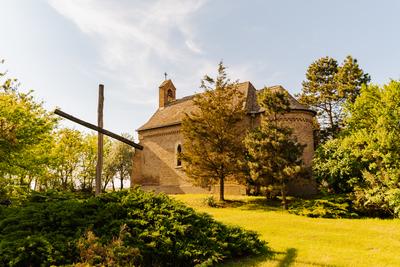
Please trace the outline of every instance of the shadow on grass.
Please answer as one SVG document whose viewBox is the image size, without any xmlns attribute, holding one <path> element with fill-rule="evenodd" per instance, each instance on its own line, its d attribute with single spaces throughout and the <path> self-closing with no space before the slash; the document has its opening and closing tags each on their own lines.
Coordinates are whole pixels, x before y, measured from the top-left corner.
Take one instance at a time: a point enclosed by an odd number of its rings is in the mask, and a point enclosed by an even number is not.
<svg viewBox="0 0 400 267">
<path fill-rule="evenodd" d="M 275 211 L 282 210 L 281 204 L 280 200 L 272 199 L 274 200 L 263 198 L 253 198 L 255 199 L 241 200 L 226 200 L 223 202 L 218 203 L 218 207 L 227 208 L 239 208 L 243 210 L 256 210 L 271 211 Z"/>
<path fill-rule="evenodd" d="M 217 266 L 222 267 L 228 267 L 226 266 L 233 267 L 252 266 L 256 266 L 262 263 L 270 260 L 274 257 L 274 253 L 270 251 L 267 251 L 261 255 L 255 256 L 246 257 L 234 259 L 228 261 L 220 264 L 215 265 Z"/>
<path fill-rule="evenodd" d="M 268 266 L 287 267 L 293 266 L 295 263 L 300 264 L 316 266 L 327 267 L 333 267 L 334 265 L 323 264 L 316 262 L 304 261 L 297 259 L 298 250 L 295 248 L 289 248 L 284 252 L 279 252 L 269 251 L 263 254 L 264 255 L 254 256 L 230 260 L 224 263 L 215 265 L 221 267 L 237 267 L 264 266 L 265 263 L 268 263 Z"/>
<path fill-rule="evenodd" d="M 280 267 L 286 267 L 291 266 L 294 262 L 297 256 L 297 249 L 293 248 L 288 248 L 286 251 L 284 258 L 281 260 L 277 266 Z"/>
<path fill-rule="evenodd" d="M 276 257 L 274 257 L 273 261 L 277 261 L 277 267 L 287 267 L 291 266 L 295 263 L 308 265 L 326 267 L 332 267 L 336 265 L 332 265 L 326 264 L 316 262 L 304 261 L 297 259 L 297 249 L 295 248 L 289 248 L 284 252 L 275 252 Z M 279 255 L 282 255 L 282 258 L 279 257 Z"/>
</svg>

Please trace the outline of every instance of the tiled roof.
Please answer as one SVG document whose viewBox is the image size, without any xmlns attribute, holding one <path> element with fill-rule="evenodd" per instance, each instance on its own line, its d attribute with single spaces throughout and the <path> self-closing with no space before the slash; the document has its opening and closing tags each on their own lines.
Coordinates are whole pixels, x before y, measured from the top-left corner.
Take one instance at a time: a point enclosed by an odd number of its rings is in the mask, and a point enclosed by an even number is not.
<svg viewBox="0 0 400 267">
<path fill-rule="evenodd" d="M 195 110 L 196 108 L 193 103 L 193 99 L 195 95 L 191 95 L 173 101 L 169 103 L 164 107 L 158 109 L 148 121 L 136 131 L 140 131 L 180 124 L 185 115 L 185 114 L 189 114 Z M 239 83 L 238 88 L 244 95 L 246 99 L 246 108 L 249 113 L 258 113 L 263 112 L 263 109 L 258 106 L 257 101 L 257 94 L 265 89 L 262 89 L 257 91 L 251 83 L 247 81 L 248 82 Z M 294 97 L 289 94 L 289 98 L 291 109 L 296 110 L 310 110 L 304 106 L 299 103 Z M 285 90 L 281 85 L 269 87 L 269 89 L 274 90 Z"/>
<path fill-rule="evenodd" d="M 290 108 L 293 110 L 309 110 L 306 106 L 305 106 L 301 104 L 290 94 L 288 94 L 289 101 L 290 105 Z M 280 85 L 276 85 L 274 86 L 268 87 L 269 90 L 276 91 L 288 91 L 285 89 Z M 258 94 L 262 92 L 266 89 L 261 89 L 257 91 L 257 95 Z M 265 111 L 261 107 L 259 111 L 261 112 Z M 310 110 L 312 112 L 314 111 L 312 111 Z"/>
</svg>

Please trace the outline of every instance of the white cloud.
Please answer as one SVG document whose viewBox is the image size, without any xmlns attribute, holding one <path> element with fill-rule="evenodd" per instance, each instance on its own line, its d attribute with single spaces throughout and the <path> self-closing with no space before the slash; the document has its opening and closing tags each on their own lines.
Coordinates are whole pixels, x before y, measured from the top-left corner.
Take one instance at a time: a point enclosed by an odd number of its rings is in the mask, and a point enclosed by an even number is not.
<svg viewBox="0 0 400 267">
<path fill-rule="evenodd" d="M 118 89 L 114 94 L 128 103 L 138 104 L 150 107 L 156 106 L 156 91 L 159 84 L 163 79 L 163 74 L 166 70 L 178 89 L 178 98 L 199 91 L 200 79 L 206 74 L 215 77 L 218 62 L 221 58 L 209 58 L 206 50 L 207 40 L 202 41 L 196 28 L 196 15 L 209 0 L 165 0 L 143 1 L 119 1 L 116 5 L 114 1 L 102 0 L 48 0 L 50 5 L 60 14 L 72 22 L 84 33 L 91 37 L 101 56 L 98 69 L 88 71 L 102 77 L 107 77 L 118 82 Z M 228 57 L 225 64 L 232 79 L 240 78 L 241 81 L 255 81 L 256 75 L 261 73 L 262 65 L 253 63 L 231 64 Z"/>
<path fill-rule="evenodd" d="M 189 49 L 195 53 L 201 54 L 202 53 L 202 49 L 194 42 L 191 40 L 186 40 L 185 44 L 186 44 Z"/>
<path fill-rule="evenodd" d="M 207 0 L 168 0 L 124 2 L 119 2 L 117 6 L 113 1 L 99 0 L 48 0 L 50 5 L 60 14 L 71 21 L 84 33 L 92 38 L 101 56 L 100 66 L 97 72 L 102 75 L 110 76 L 114 79 L 125 82 L 126 88 L 136 88 L 149 92 L 154 90 L 154 84 L 162 80 L 162 75 L 169 65 L 174 70 L 178 65 L 185 66 L 184 70 L 197 69 L 196 65 L 208 64 L 207 60 L 198 56 L 202 53 L 201 45 L 197 41 L 192 19 L 193 15 L 204 6 Z M 144 101 L 148 101 L 145 91 L 138 94 Z M 198 79 L 199 75 L 192 78 Z"/>
</svg>

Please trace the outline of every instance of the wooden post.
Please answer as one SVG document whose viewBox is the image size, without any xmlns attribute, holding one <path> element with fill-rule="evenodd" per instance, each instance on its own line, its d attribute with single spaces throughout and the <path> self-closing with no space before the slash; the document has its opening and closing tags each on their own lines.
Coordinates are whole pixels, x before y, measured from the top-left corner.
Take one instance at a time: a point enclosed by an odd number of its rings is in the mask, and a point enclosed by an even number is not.
<svg viewBox="0 0 400 267">
<path fill-rule="evenodd" d="M 101 178 L 102 174 L 103 158 L 103 134 L 100 132 L 98 132 L 98 149 L 97 162 L 96 171 L 95 190 L 95 194 L 98 195 L 101 193 Z M 98 126 L 99 128 L 103 128 L 103 115 L 104 93 L 104 85 L 100 84 L 99 85 L 98 107 Z"/>
</svg>

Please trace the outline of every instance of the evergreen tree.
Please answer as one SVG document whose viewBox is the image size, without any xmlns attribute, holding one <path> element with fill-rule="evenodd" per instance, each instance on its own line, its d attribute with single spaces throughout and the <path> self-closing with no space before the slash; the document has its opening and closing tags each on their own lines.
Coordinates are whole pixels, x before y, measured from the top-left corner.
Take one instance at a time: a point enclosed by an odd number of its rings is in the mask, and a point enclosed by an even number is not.
<svg viewBox="0 0 400 267">
<path fill-rule="evenodd" d="M 209 186 L 219 181 L 220 189 L 220 200 L 224 201 L 224 183 L 227 177 L 231 176 L 238 172 L 240 168 L 238 164 L 238 160 L 243 154 L 242 136 L 239 124 L 244 117 L 245 113 L 243 102 L 244 98 L 243 94 L 238 90 L 237 82 L 232 82 L 227 77 L 225 69 L 221 61 L 218 68 L 218 76 L 214 79 L 206 75 L 202 81 L 201 88 L 204 89 L 204 93 L 196 95 L 193 100 L 194 104 L 197 109 L 191 114 L 187 114 L 182 123 L 182 132 L 184 139 L 184 144 L 181 157 L 183 161 L 183 168 L 187 175 L 195 180 L 196 183 L 202 186 Z"/>
<path fill-rule="evenodd" d="M 290 111 L 289 104 L 288 95 L 286 91 L 272 91 L 267 88 L 265 88 L 260 96 L 259 101 L 260 105 L 265 109 L 265 113 L 262 118 L 261 125 L 246 136 L 244 142 L 248 155 L 247 163 L 250 171 L 250 176 L 254 183 L 259 186 L 267 186 L 271 185 L 280 188 L 283 208 L 287 209 L 286 193 L 288 182 L 295 177 L 298 172 L 300 172 L 302 164 L 301 157 L 304 146 L 298 143 L 293 135 L 291 129 L 283 125 L 280 119 L 284 113 Z"/>
<path fill-rule="evenodd" d="M 314 110 L 318 112 L 319 120 L 321 124 L 321 139 L 324 140 L 332 138 L 337 134 L 342 126 L 343 114 L 343 105 L 347 100 L 354 102 L 355 98 L 359 95 L 361 86 L 368 83 L 371 77 L 359 67 L 357 60 L 348 55 L 340 67 L 335 59 L 328 57 L 324 57 L 317 60 L 310 65 L 306 74 L 306 80 L 302 82 L 303 88 L 299 98 L 300 102 L 309 106 Z"/>
</svg>

